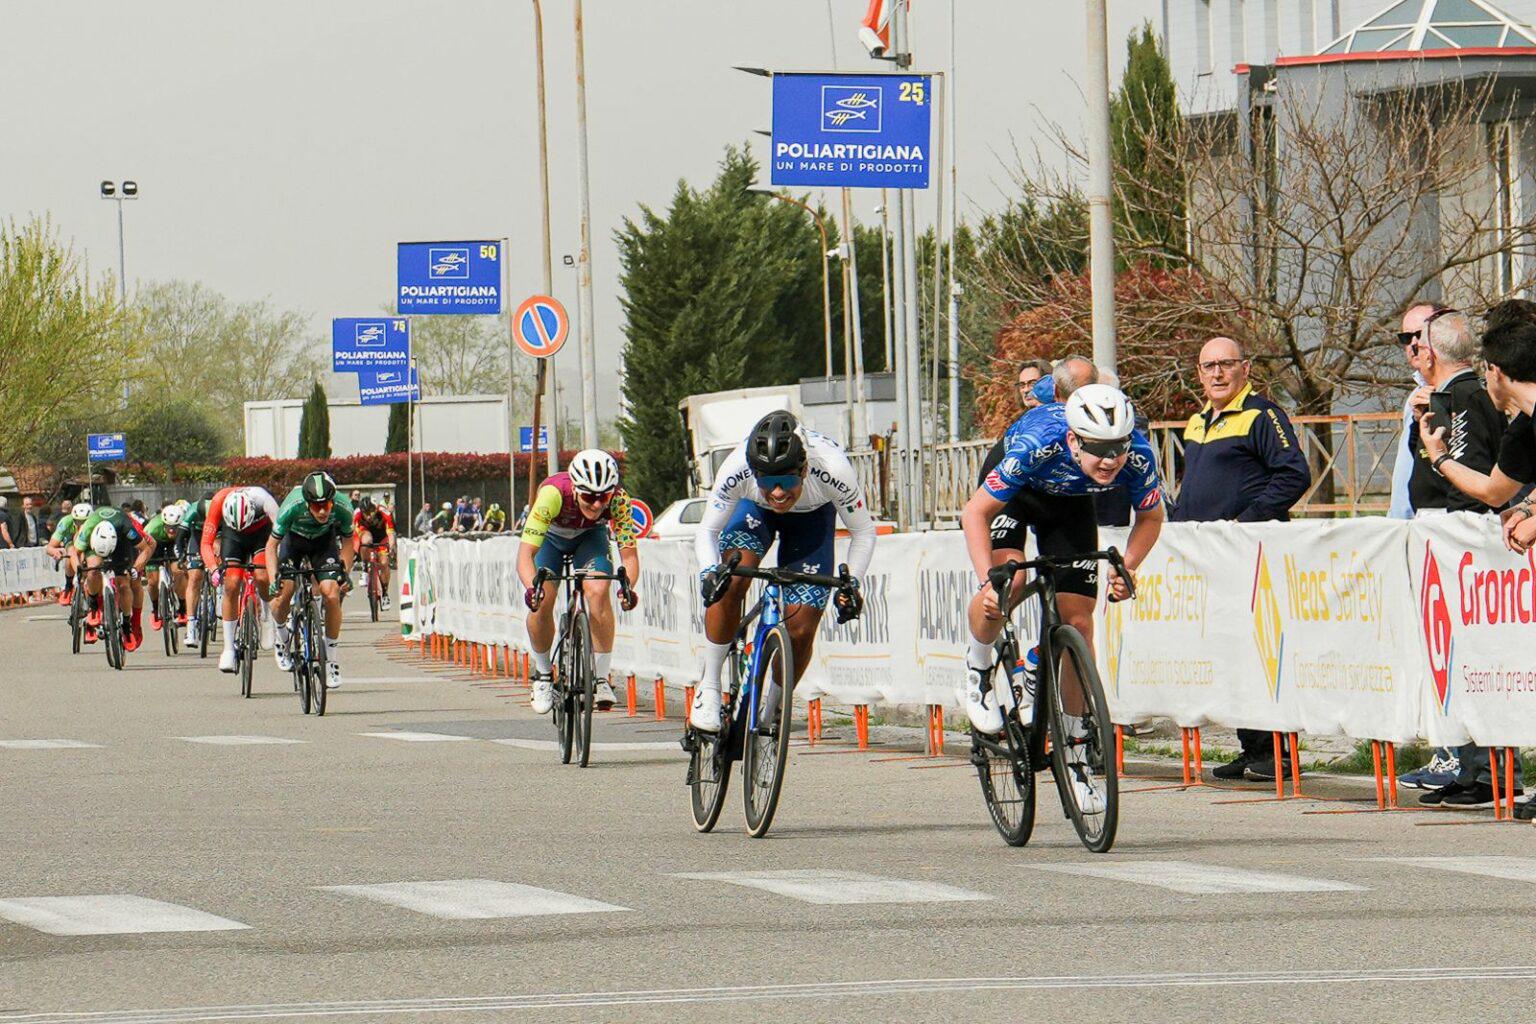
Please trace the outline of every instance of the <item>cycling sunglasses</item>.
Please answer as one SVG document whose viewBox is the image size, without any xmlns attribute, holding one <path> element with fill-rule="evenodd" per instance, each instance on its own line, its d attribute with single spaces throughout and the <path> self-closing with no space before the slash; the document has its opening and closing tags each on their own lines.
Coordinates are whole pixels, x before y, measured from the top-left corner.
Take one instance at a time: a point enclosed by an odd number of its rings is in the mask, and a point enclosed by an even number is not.
<svg viewBox="0 0 1536 1024">
<path fill-rule="evenodd" d="M 1131 439 L 1127 438 L 1119 440 L 1097 440 L 1078 437 L 1079 444 L 1083 451 L 1102 459 L 1113 459 L 1121 457 L 1129 451 L 1131 444 Z"/>
<path fill-rule="evenodd" d="M 788 492 L 800 486 L 803 478 L 798 474 L 787 474 L 760 476 L 756 476 L 755 480 L 759 488 L 765 493 L 778 489 Z"/>
<path fill-rule="evenodd" d="M 591 492 L 578 489 L 575 492 L 579 498 L 593 504 L 600 504 L 608 501 L 612 496 L 614 492 L 612 489 L 602 492 Z"/>
<path fill-rule="evenodd" d="M 326 501 L 310 502 L 306 503 L 309 509 L 315 512 L 329 510 L 333 507 L 333 501 L 327 500 Z"/>
</svg>

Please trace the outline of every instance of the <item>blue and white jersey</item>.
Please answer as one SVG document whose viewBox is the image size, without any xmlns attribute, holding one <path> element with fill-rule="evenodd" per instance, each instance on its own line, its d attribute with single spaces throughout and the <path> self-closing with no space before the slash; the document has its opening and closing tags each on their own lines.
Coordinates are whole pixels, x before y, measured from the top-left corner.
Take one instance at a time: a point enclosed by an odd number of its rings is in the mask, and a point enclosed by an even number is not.
<svg viewBox="0 0 1536 1024">
<path fill-rule="evenodd" d="M 1161 486 L 1153 450 L 1146 436 L 1139 430 L 1133 431 L 1131 448 L 1126 463 L 1113 482 L 1106 485 L 1095 482 L 1082 471 L 1068 448 L 1065 403 L 1053 403 L 1030 410 L 1010 425 L 1005 435 L 1004 456 L 983 483 L 983 489 L 994 498 L 1006 502 L 1024 488 L 1052 495 L 1082 495 L 1113 490 L 1120 487 L 1129 488 L 1134 506 L 1139 510 L 1151 510 L 1162 503 Z"/>
</svg>

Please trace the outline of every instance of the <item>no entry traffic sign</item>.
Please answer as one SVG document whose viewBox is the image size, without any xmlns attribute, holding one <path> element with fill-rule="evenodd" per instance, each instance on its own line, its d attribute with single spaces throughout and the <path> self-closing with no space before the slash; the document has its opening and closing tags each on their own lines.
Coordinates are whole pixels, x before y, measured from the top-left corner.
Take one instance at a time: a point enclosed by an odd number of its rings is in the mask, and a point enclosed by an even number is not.
<svg viewBox="0 0 1536 1024">
<path fill-rule="evenodd" d="M 640 499 L 631 497 L 631 515 L 636 526 L 638 536 L 643 538 L 648 535 L 654 522 L 654 517 L 649 505 Z"/>
<path fill-rule="evenodd" d="M 544 358 L 555 355 L 568 337 L 569 318 L 562 304 L 552 296 L 534 295 L 523 302 L 514 313 L 515 337 L 516 343 L 523 352 L 535 358 Z"/>
</svg>

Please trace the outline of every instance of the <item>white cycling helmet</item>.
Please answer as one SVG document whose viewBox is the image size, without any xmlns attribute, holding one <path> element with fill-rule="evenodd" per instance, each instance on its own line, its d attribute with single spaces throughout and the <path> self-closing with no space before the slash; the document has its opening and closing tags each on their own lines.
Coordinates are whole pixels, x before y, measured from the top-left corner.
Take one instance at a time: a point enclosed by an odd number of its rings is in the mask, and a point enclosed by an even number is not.
<svg viewBox="0 0 1536 1024">
<path fill-rule="evenodd" d="M 1127 445 L 1135 425 L 1133 406 L 1125 394 L 1115 387 L 1104 384 L 1089 384 L 1078 388 L 1066 401 L 1065 415 L 1068 426 L 1080 441 L 1087 442 L 1090 450 L 1101 446 L 1118 447 L 1122 452 Z M 1093 454 L 1105 454 L 1096 450 Z"/>
<path fill-rule="evenodd" d="M 89 542 L 92 551 L 99 557 L 106 558 L 113 554 L 118 544 L 118 534 L 116 528 L 110 523 L 104 521 L 97 523 L 90 535 Z"/>
<path fill-rule="evenodd" d="M 593 494 L 605 493 L 617 487 L 619 480 L 618 464 L 608 452 L 598 449 L 586 449 L 577 453 L 568 467 L 568 472 L 573 486 L 578 490 Z"/>
<path fill-rule="evenodd" d="M 93 506 L 87 502 L 80 502 L 73 505 L 71 512 L 72 518 L 79 522 L 83 522 L 90 517 L 93 511 Z"/>
<path fill-rule="evenodd" d="M 170 504 L 165 507 L 161 513 L 162 520 L 167 527 L 178 527 L 183 520 L 184 515 L 184 511 L 183 507 L 177 504 Z"/>
<path fill-rule="evenodd" d="M 242 488 L 227 496 L 222 505 L 222 522 L 239 532 L 247 530 L 259 517 L 257 505 L 248 495 Z"/>
</svg>

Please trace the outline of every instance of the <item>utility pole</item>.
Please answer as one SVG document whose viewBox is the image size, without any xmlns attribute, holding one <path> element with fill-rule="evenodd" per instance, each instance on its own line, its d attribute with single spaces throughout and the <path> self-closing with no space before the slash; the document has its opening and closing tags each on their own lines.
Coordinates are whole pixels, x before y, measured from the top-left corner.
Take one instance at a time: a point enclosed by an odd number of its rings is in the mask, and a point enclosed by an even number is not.
<svg viewBox="0 0 1536 1024">
<path fill-rule="evenodd" d="M 853 438 L 859 438 L 858 448 L 868 444 L 869 425 L 867 397 L 864 378 L 865 372 L 863 350 L 861 302 L 859 287 L 857 252 L 851 190 L 846 188 L 842 192 L 843 215 L 847 228 L 847 261 L 850 268 L 850 300 L 852 323 L 853 372 L 855 380 L 855 395 L 859 413 L 857 425 L 850 433 L 850 447 L 854 447 Z"/>
<path fill-rule="evenodd" d="M 958 229 L 957 203 L 958 193 L 958 152 L 957 121 L 958 93 L 956 87 L 956 8 L 958 0 L 950 0 L 950 67 L 945 89 L 949 114 L 948 129 L 950 155 L 950 197 L 949 218 L 950 240 L 948 259 L 948 343 L 949 395 L 948 438 L 951 443 L 959 441 L 959 351 L 958 300 L 960 292 L 955 275 L 955 236 Z"/>
<path fill-rule="evenodd" d="M 536 56 L 536 93 L 538 109 L 539 177 L 542 201 L 541 218 L 542 240 L 542 294 L 553 296 L 549 171 L 548 163 L 546 89 L 541 0 L 532 0 L 534 19 L 534 37 Z M 537 360 L 537 372 L 534 395 L 533 422 L 534 451 L 530 457 L 528 497 L 531 503 L 536 488 L 535 469 L 542 404 L 547 389 L 553 394 L 549 381 L 553 375 L 549 357 Z M 559 430 L 553 414 L 551 401 L 550 441 L 546 454 L 546 471 L 549 476 L 558 471 Z"/>
<path fill-rule="evenodd" d="M 580 342 L 583 448 L 592 448 L 598 445 L 597 407 L 595 375 L 595 323 L 593 309 L 591 269 L 591 237 L 590 178 L 588 147 L 583 5 L 581 0 L 574 0 L 576 93 L 578 128 L 578 164 L 580 219 L 579 264 L 580 282 L 579 309 L 586 330 Z"/>
<path fill-rule="evenodd" d="M 1085 79 L 1088 105 L 1087 120 L 1090 220 L 1090 276 L 1091 282 L 1093 355 L 1095 364 L 1105 370 L 1116 372 L 1117 348 L 1115 329 L 1114 267 L 1115 263 L 1111 198 L 1112 181 L 1110 139 L 1108 52 L 1106 0 L 1086 0 L 1087 22 L 1087 63 Z"/>
</svg>

